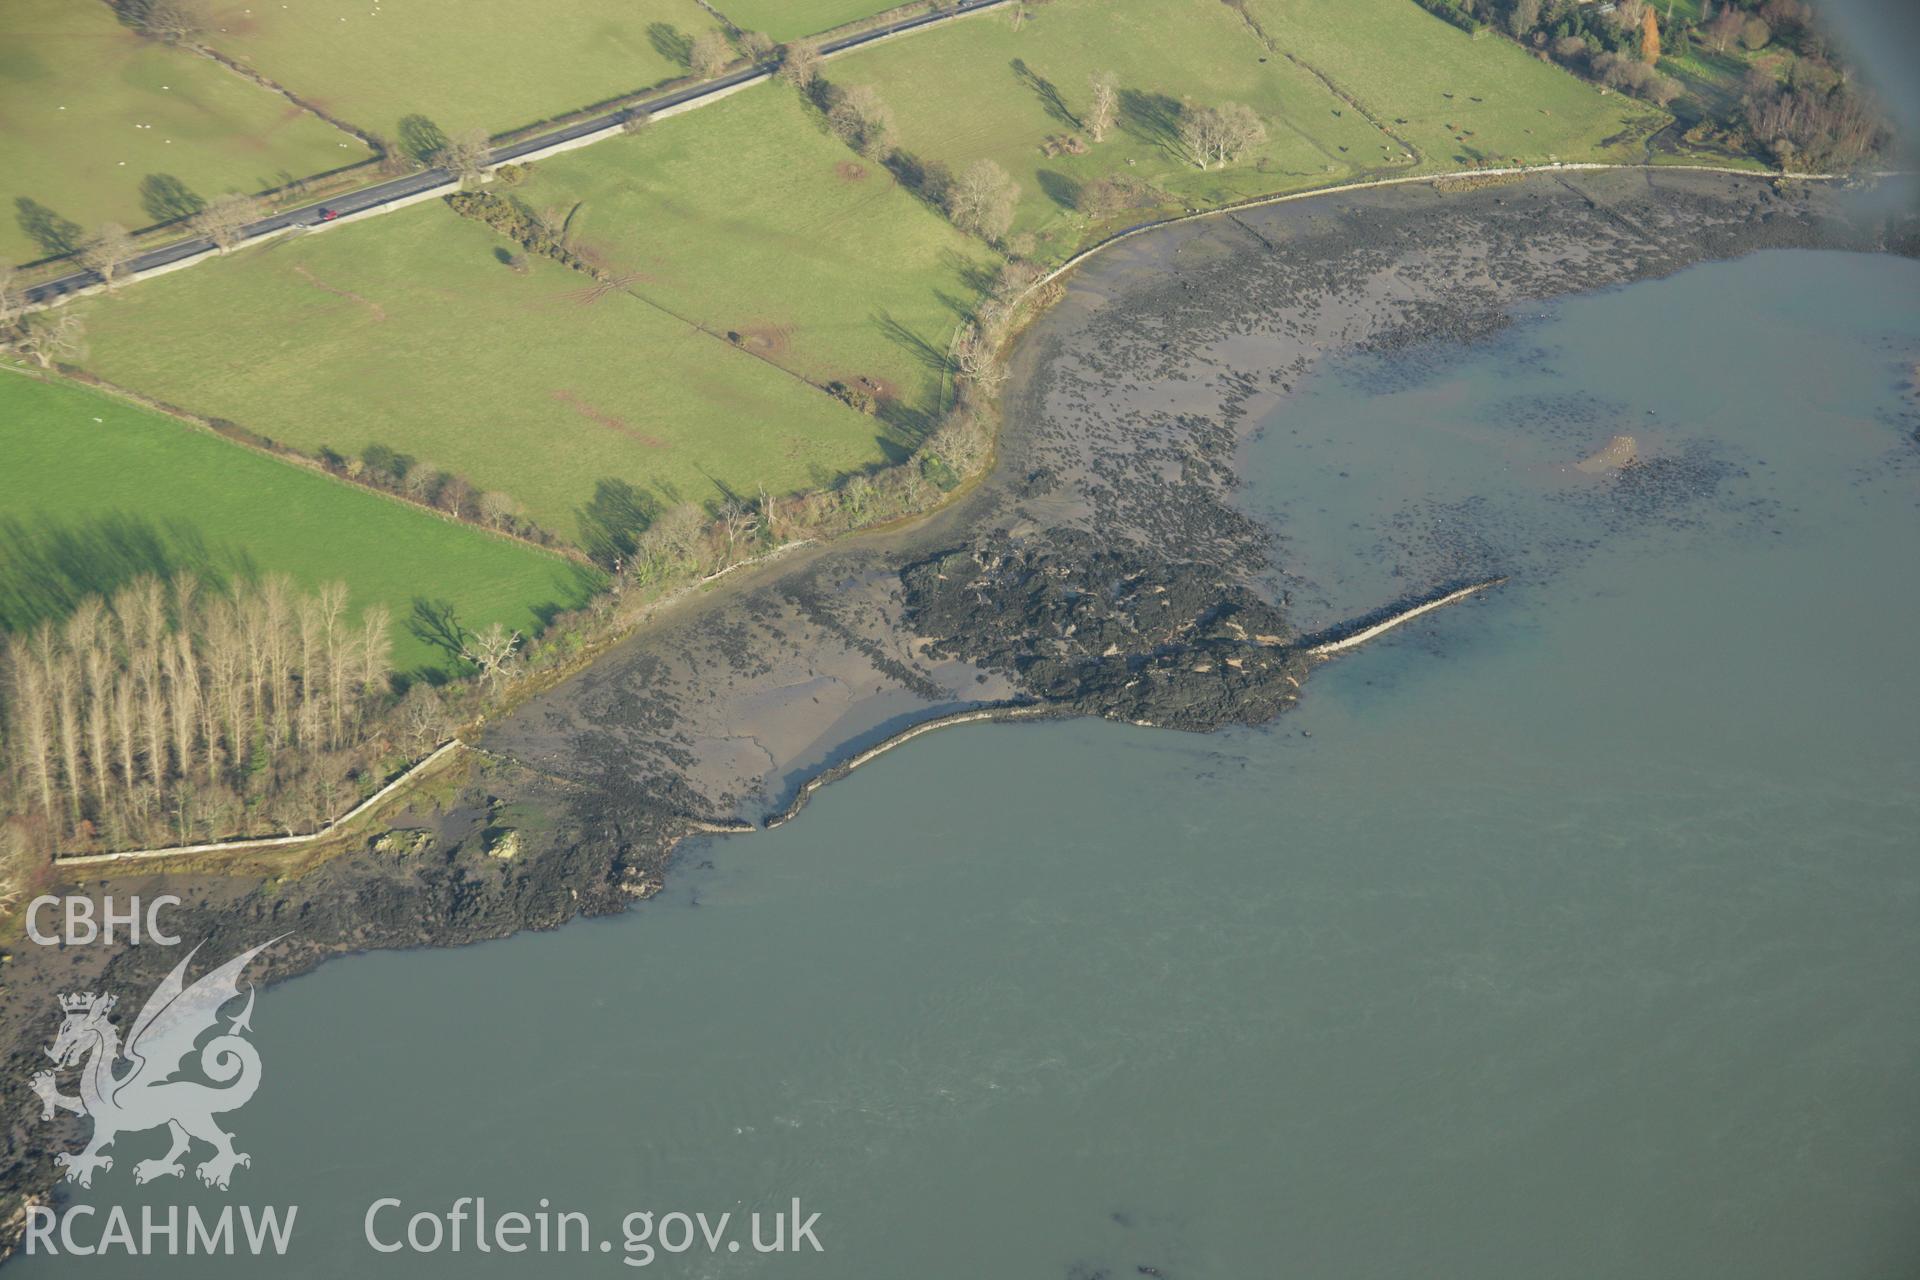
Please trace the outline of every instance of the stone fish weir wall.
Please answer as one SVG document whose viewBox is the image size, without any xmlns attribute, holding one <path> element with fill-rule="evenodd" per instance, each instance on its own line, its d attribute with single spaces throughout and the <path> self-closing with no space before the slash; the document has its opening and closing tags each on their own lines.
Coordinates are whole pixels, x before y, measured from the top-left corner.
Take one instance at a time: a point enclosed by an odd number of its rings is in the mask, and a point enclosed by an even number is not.
<svg viewBox="0 0 1920 1280">
<path fill-rule="evenodd" d="M 1176 723 L 1162 725 L 1142 718 L 1129 721 L 1139 727 L 1172 727 L 1204 732 L 1230 719 L 1258 724 L 1262 708 L 1277 712 L 1298 699 L 1300 659 L 1325 660 L 1361 645 L 1430 612 L 1460 602 L 1507 581 L 1504 576 L 1436 593 L 1329 630 L 1334 639 L 1312 637 L 1289 643 L 1281 634 L 1251 634 L 1234 616 L 1233 605 L 1208 605 L 1200 618 L 1177 622 L 1157 618 L 1162 638 L 1150 654 L 1129 657 L 1115 640 L 1095 655 L 1081 636 L 1082 671 L 1068 676 L 1052 701 L 1024 699 L 944 715 L 914 725 L 805 781 L 782 812 L 765 818 L 762 826 L 769 830 L 794 819 L 816 791 L 906 742 L 933 731 L 967 724 L 1095 715 L 1117 718 L 1123 705 L 1153 697 L 1158 704 L 1174 707 Z M 1164 583 L 1142 587 L 1145 571 L 1128 574 L 1116 585 L 1121 595 L 1171 609 Z M 957 553 L 904 570 L 907 580 L 954 581 L 942 569 L 961 567 Z M 954 615 L 960 620 L 991 621 L 991 614 L 965 607 L 964 601 Z M 1220 714 L 1190 717 L 1196 693 Z M 997 637 L 992 626 L 978 626 L 975 637 L 990 645 Z M 1063 643 L 1081 635 L 1078 621 L 1064 625 Z M 1074 603 L 1094 598 L 1082 587 L 1068 587 Z M 1148 687 L 1137 700 L 1115 696 L 1115 686 L 1124 691 Z M 1255 681 L 1271 688 L 1274 698 L 1251 696 Z M 959 593 L 983 589 L 988 579 L 974 578 Z M 1041 665 L 1008 655 L 1016 670 Z M 965 643 L 957 634 L 939 642 L 945 648 Z M 1214 687 L 1174 692 L 1182 682 Z M 978 553 L 966 559 L 982 568 Z M 1193 683 L 1192 676 L 1214 678 Z"/>
<path fill-rule="evenodd" d="M 192 863 L 71 868 L 47 892 L 180 895 L 169 926 L 219 956 L 292 931 L 256 964 L 276 980 L 346 950 L 464 943 L 622 909 L 655 891 L 691 821 L 733 829 L 789 813 L 825 780 L 930 727 L 985 718 L 1092 714 L 1192 729 L 1269 719 L 1298 698 L 1310 667 L 1348 634 L 1296 635 L 1285 610 L 1258 586 L 1277 558 L 1268 532 L 1233 505 L 1235 453 L 1246 431 L 1326 352 L 1470 341 L 1499 329 L 1515 304 L 1674 272 L 1695 262 L 1776 246 L 1913 251 L 1912 226 L 1849 212 L 1835 194 L 1764 179 L 1651 172 L 1542 177 L 1464 194 L 1412 187 L 1311 198 L 1133 236 L 1070 275 L 1066 295 L 1014 351 L 997 469 L 962 500 L 917 526 L 859 537 L 733 574 L 725 589 L 694 596 L 580 675 L 495 724 L 388 824 L 345 850 Z M 28 1083 L 55 1024 L 60 991 L 146 991 L 175 961 L 166 948 L 15 948 L 0 983 L 0 1223 L 55 1185 L 51 1153 L 72 1143 L 74 1128 L 43 1122 Z M 1464 545 L 1408 550 L 1403 578 L 1445 592 L 1507 572 Z M 1638 493 L 1661 479 L 1654 467 L 1622 470 Z M 517 831 L 514 856 L 497 856 L 503 831 Z"/>
</svg>

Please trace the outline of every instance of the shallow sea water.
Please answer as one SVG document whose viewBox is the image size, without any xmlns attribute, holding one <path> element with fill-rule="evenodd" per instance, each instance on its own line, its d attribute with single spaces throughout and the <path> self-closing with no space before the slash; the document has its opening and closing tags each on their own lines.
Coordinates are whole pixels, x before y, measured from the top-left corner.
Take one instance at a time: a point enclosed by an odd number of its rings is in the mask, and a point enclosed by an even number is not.
<svg viewBox="0 0 1920 1280">
<path fill-rule="evenodd" d="M 660 1255 L 648 1271 L 689 1276 L 907 1277 L 1435 1277 L 1898 1277 L 1920 1268 L 1920 599 L 1920 452 L 1905 378 L 1920 349 L 1920 264 L 1839 254 L 1771 253 L 1528 311 L 1495 342 L 1329 365 L 1281 406 L 1246 452 L 1248 506 L 1274 519 L 1303 623 L 1327 622 L 1449 577 L 1510 571 L 1510 585 L 1317 672 L 1300 710 L 1267 728 L 1196 737 L 1096 723 L 969 727 L 921 739 L 828 789 L 788 828 L 692 849 L 662 896 L 624 917 L 460 951 L 356 956 L 261 996 L 255 1018 L 266 1084 L 228 1123 L 254 1158 L 229 1194 L 133 1187 L 124 1166 L 103 1177 L 94 1201 L 299 1204 L 294 1247 L 282 1264 L 26 1262 L 17 1272 L 144 1276 L 621 1274 L 620 1217 L 630 1210 L 818 1210 L 821 1256 Z M 580 1208 L 615 1250 L 581 1257 L 373 1253 L 361 1217 L 378 1196 L 437 1211 L 462 1195 L 486 1195 L 491 1211 Z M 1564 468 L 1622 430 L 1655 462 L 1634 478 L 1595 480 Z M 159 1146 L 145 1134 L 124 1139 L 126 1164 Z"/>
</svg>

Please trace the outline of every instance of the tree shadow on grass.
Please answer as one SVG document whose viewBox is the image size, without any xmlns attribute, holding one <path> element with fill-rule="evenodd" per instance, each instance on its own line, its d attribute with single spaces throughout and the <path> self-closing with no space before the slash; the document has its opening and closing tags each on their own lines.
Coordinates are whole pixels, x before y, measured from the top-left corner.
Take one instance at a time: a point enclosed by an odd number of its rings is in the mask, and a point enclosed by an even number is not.
<svg viewBox="0 0 1920 1280">
<path fill-rule="evenodd" d="M 633 555 L 640 537 L 666 507 L 663 497 L 641 489 L 622 478 L 608 477 L 597 481 L 592 499 L 576 510 L 581 546 L 595 563 L 610 570 Z"/>
<path fill-rule="evenodd" d="M 1176 157 L 1181 155 L 1179 127 L 1183 109 L 1180 103 L 1167 95 L 1123 88 L 1119 95 L 1120 123 L 1124 130 L 1145 142 L 1165 149 Z"/>
<path fill-rule="evenodd" d="M 407 631 L 416 639 L 443 655 L 440 663 L 426 663 L 396 677 L 395 688 L 402 692 L 411 684 L 419 681 L 438 688 L 452 679 L 472 675 L 477 669 L 466 656 L 467 640 L 473 633 L 452 601 L 416 595 L 405 623 Z M 540 632 L 548 629 L 561 614 L 583 607 L 606 583 L 598 572 L 574 563 L 555 578 L 556 598 L 528 605 Z"/>
<path fill-rule="evenodd" d="M 1041 169 L 1037 174 L 1037 181 L 1044 194 L 1062 209 L 1071 212 L 1079 209 L 1083 184 L 1064 173 Z"/>
<path fill-rule="evenodd" d="M 455 675 L 471 674 L 476 668 L 465 657 L 467 630 L 459 619 L 455 605 L 444 599 L 432 599 L 423 596 L 414 598 L 406 624 L 408 632 L 421 642 L 444 654 L 444 665 L 424 664 L 400 677 L 404 683 L 422 682 L 435 687 L 445 684 Z"/>
<path fill-rule="evenodd" d="M 143 209 L 155 223 L 168 223 L 195 215 L 206 207 L 206 201 L 175 176 L 163 173 L 151 173 L 144 177 L 140 185 L 140 197 Z"/>
<path fill-rule="evenodd" d="M 430 598 L 419 596 L 413 599 L 411 611 L 407 623 L 407 629 L 415 638 L 455 659 L 461 658 L 465 648 L 466 629 L 458 617 L 456 606 L 443 598 Z"/>
<path fill-rule="evenodd" d="M 1060 123 L 1077 130 L 1083 127 L 1082 123 L 1068 107 L 1055 85 L 1034 71 L 1021 58 L 1014 58 L 1009 65 L 1017 81 L 1031 90 L 1040 100 L 1049 117 Z"/>
<path fill-rule="evenodd" d="M 674 26 L 665 22 L 654 22 L 647 27 L 648 40 L 656 52 L 668 61 L 687 68 L 691 63 L 692 38 L 682 33 Z"/>
<path fill-rule="evenodd" d="M 949 368 L 948 354 L 930 343 L 886 312 L 879 312 L 871 317 L 874 323 L 888 339 L 905 350 L 927 368 L 944 374 Z"/>
<path fill-rule="evenodd" d="M 22 196 L 15 199 L 16 221 L 23 234 L 35 242 L 47 257 L 58 257 L 74 252 L 79 246 L 83 233 L 80 225 L 60 216 L 52 209 L 30 198 Z"/>
<path fill-rule="evenodd" d="M 582 607 L 607 586 L 607 579 L 601 572 L 576 563 L 566 565 L 564 573 L 555 583 L 561 587 L 561 598 L 534 604 L 530 608 L 542 630 L 550 626 L 559 615 Z"/>
<path fill-rule="evenodd" d="M 876 437 L 884 454 L 894 463 L 901 461 L 920 443 L 930 435 L 939 420 L 934 407 L 887 397 L 879 401 L 875 415 L 893 435 Z"/>
<path fill-rule="evenodd" d="M 940 303 L 953 317 L 958 323 L 965 323 L 973 320 L 977 311 L 978 295 L 971 299 L 959 296 L 942 289 L 935 289 L 935 297 Z"/>
<path fill-rule="evenodd" d="M 448 144 L 447 136 L 434 121 L 422 114 L 412 114 L 401 118 L 398 124 L 399 149 L 414 160 L 423 164 L 431 163 L 434 156 Z"/>
<path fill-rule="evenodd" d="M 942 254 L 943 266 L 960 280 L 965 289 L 978 296 L 984 296 L 992 291 L 998 280 L 998 262 L 993 260 L 984 261 L 947 247 Z"/>
<path fill-rule="evenodd" d="M 931 211 L 942 218 L 946 217 L 945 199 L 952 182 L 952 175 L 947 166 L 938 161 L 924 161 L 912 153 L 897 148 L 882 162 L 899 184 Z"/>
<path fill-rule="evenodd" d="M 189 571 L 219 590 L 233 577 L 257 577 L 257 568 L 245 552 L 236 549 L 214 552 L 196 526 L 176 520 L 162 524 L 127 513 L 113 513 L 67 524 L 44 518 L 30 525 L 16 518 L 0 519 L 0 631 L 19 633 L 45 620 L 61 620 L 89 596 L 108 596 L 145 574 L 164 579 Z"/>
</svg>

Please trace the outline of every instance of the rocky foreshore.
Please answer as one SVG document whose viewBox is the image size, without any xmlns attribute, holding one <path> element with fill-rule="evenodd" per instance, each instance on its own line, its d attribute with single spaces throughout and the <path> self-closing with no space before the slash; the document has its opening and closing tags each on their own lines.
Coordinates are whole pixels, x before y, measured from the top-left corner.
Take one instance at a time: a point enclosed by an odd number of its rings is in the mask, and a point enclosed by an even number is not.
<svg viewBox="0 0 1920 1280">
<path fill-rule="evenodd" d="M 260 965 L 275 980 L 308 970 L 330 955 L 367 948 L 454 945 L 623 909 L 658 889 L 676 844 L 696 828 L 747 827 L 795 809 L 809 782 L 932 718 L 1013 705 L 1194 730 L 1271 720 L 1309 689 L 1310 640 L 1343 618 L 1295 618 L 1265 584 L 1276 559 L 1269 531 L 1234 505 L 1235 455 L 1247 432 L 1329 352 L 1391 349 L 1434 360 L 1502 328 L 1515 305 L 1674 272 L 1694 263 L 1778 246 L 1914 252 L 1913 228 L 1890 200 L 1857 207 L 1839 192 L 1756 177 L 1650 172 L 1539 176 L 1474 192 L 1412 187 L 1337 195 L 1191 221 L 1125 241 L 1076 271 L 1061 302 L 1027 332 L 1013 355 L 997 469 L 963 499 L 913 527 L 855 537 L 740 573 L 624 642 L 586 672 L 487 728 L 476 754 L 358 848 L 324 857 L 203 858 L 164 874 L 91 867 L 63 892 L 180 895 L 172 926 L 219 957 L 289 932 Z M 146 990 L 177 958 L 158 947 L 39 947 L 15 946 L 0 980 L 0 1033 L 6 1045 L 0 1222 L 56 1188 L 52 1146 L 72 1133 L 42 1120 L 28 1082 L 57 1023 L 56 995 L 74 989 Z M 1454 547 L 1410 565 L 1416 596 L 1507 571 Z"/>
</svg>

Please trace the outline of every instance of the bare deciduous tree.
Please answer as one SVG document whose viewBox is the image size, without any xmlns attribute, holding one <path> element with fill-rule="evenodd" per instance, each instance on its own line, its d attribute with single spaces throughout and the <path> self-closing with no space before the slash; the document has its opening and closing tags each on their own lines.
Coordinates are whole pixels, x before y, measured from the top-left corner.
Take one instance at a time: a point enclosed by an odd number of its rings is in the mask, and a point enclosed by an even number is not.
<svg viewBox="0 0 1920 1280">
<path fill-rule="evenodd" d="M 477 127 L 458 131 L 449 137 L 444 145 L 433 154 L 433 161 L 436 166 L 444 169 L 463 182 L 477 178 L 484 172 L 490 153 L 490 139 L 485 130 Z"/>
<path fill-rule="evenodd" d="M 508 494 L 498 491 L 488 491 L 481 494 L 476 503 L 481 518 L 489 525 L 498 529 L 509 529 L 521 512 L 520 504 Z"/>
<path fill-rule="evenodd" d="M 261 203 L 250 195 L 231 193 L 218 197 L 192 218 L 191 225 L 195 231 L 211 240 L 223 256 L 242 240 L 246 227 L 260 219 L 264 213 Z"/>
<path fill-rule="evenodd" d="M 100 275 L 109 292 L 113 290 L 122 270 L 135 253 L 133 240 L 126 228 L 116 223 L 106 223 L 101 226 L 89 240 L 82 245 L 80 254 L 82 263 Z"/>
<path fill-rule="evenodd" d="M 810 40 L 797 40 L 781 46 L 780 76 L 795 87 L 803 91 L 810 89 L 819 77 L 822 59 L 818 44 Z"/>
<path fill-rule="evenodd" d="M 953 348 L 954 363 L 957 374 L 968 383 L 973 391 L 983 396 L 990 396 L 1006 381 L 1007 371 L 997 358 L 991 338 L 979 323 L 967 323 L 956 336 Z"/>
<path fill-rule="evenodd" d="M 750 539 L 760 528 L 760 515 L 751 503 L 737 497 L 729 497 L 721 503 L 717 514 L 726 539 L 728 562 L 732 563 L 738 544 L 743 540 Z"/>
<path fill-rule="evenodd" d="M 1725 52 L 1729 44 L 1739 37 L 1746 20 L 1746 15 L 1730 4 L 1705 25 L 1706 40 L 1716 52 Z"/>
<path fill-rule="evenodd" d="M 26 301 L 25 292 L 19 287 L 16 269 L 12 265 L 0 263 L 0 340 L 4 340 L 25 313 Z"/>
<path fill-rule="evenodd" d="M 10 696 L 7 700 L 10 756 L 19 762 L 43 813 L 53 813 L 55 801 L 52 759 L 51 709 L 44 668 L 37 653 L 33 651 L 25 640 L 16 638 L 9 646 Z M 42 636 L 50 634 L 43 627 Z"/>
<path fill-rule="evenodd" d="M 1090 80 L 1091 98 L 1084 124 L 1095 143 L 1104 141 L 1116 122 L 1118 105 L 1118 82 L 1116 74 L 1110 71 L 1095 74 Z"/>
<path fill-rule="evenodd" d="M 408 467 L 401 479 L 401 486 L 406 495 L 424 504 L 428 504 L 437 485 L 440 471 L 432 462 L 417 461 Z"/>
<path fill-rule="evenodd" d="M 770 37 L 761 32 L 750 31 L 741 33 L 739 39 L 739 46 L 750 60 L 757 63 L 767 60 L 775 49 L 775 44 Z"/>
<path fill-rule="evenodd" d="M 636 541 L 632 570 L 635 580 L 644 583 L 695 565 L 705 527 L 705 519 L 701 509 L 689 503 L 668 509 L 656 517 Z"/>
<path fill-rule="evenodd" d="M 495 622 L 479 633 L 468 633 L 463 644 L 462 655 L 477 668 L 480 678 L 492 689 L 497 689 L 506 679 L 510 678 L 522 636 L 518 630 L 509 630 L 501 623 Z"/>
<path fill-rule="evenodd" d="M 987 457 L 993 448 L 993 434 L 981 416 L 963 409 L 944 418 L 924 445 L 928 454 L 944 463 L 954 476 L 969 476 Z"/>
<path fill-rule="evenodd" d="M 415 751 L 438 743 L 448 736 L 452 728 L 452 722 L 437 691 L 424 681 L 410 688 L 401 707 L 401 723 L 404 731 Z"/>
<path fill-rule="evenodd" d="M 768 531 L 769 536 L 777 545 L 781 540 L 782 536 L 781 519 L 778 504 L 763 482 L 759 487 L 758 506 L 759 511 Z"/>
<path fill-rule="evenodd" d="M 1235 162 L 1266 138 L 1266 126 L 1251 109 L 1242 104 L 1231 104 L 1183 112 L 1179 128 L 1181 143 L 1195 163 L 1202 169 Z"/>
<path fill-rule="evenodd" d="M 694 40 L 689 51 L 689 64 L 695 75 L 705 79 L 718 75 L 732 59 L 732 49 L 725 35 L 718 30 L 710 30 L 703 33 Z"/>
<path fill-rule="evenodd" d="M 451 515 L 460 516 L 470 508 L 476 497 L 473 487 L 465 477 L 449 473 L 439 485 L 433 496 L 436 507 Z"/>
<path fill-rule="evenodd" d="M 85 328 L 78 313 L 66 310 L 53 313 L 44 312 L 26 318 L 15 346 L 42 370 L 51 369 L 57 361 L 81 353 Z"/>
<path fill-rule="evenodd" d="M 992 242 L 998 242 L 1011 227 L 1020 187 L 1003 168 L 993 161 L 985 158 L 976 161 L 960 174 L 948 189 L 946 203 L 948 213 L 955 225 Z"/>
<path fill-rule="evenodd" d="M 883 158 L 894 149 L 895 128 L 891 110 L 872 86 L 860 85 L 836 91 L 828 113 L 829 125 L 841 139 L 865 156 L 877 159 Z"/>
<path fill-rule="evenodd" d="M 376 605 L 365 610 L 362 616 L 357 656 L 360 660 L 359 685 L 363 699 L 373 699 L 385 695 L 392 667 L 391 616 L 385 605 Z"/>
</svg>

